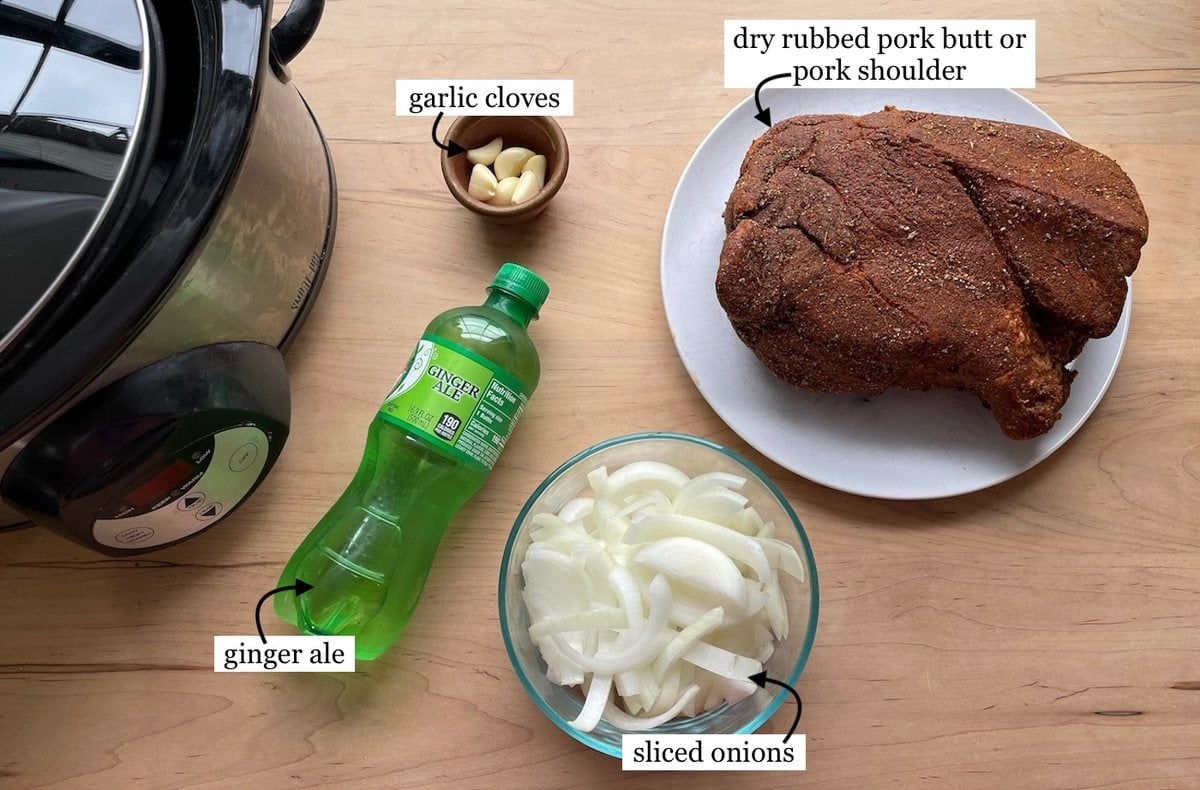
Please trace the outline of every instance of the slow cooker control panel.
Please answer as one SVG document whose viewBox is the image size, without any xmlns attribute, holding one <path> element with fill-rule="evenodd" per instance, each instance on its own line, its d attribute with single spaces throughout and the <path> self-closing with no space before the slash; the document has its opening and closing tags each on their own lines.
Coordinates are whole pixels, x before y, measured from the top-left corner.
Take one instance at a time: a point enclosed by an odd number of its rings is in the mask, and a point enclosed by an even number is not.
<svg viewBox="0 0 1200 790">
<path fill-rule="evenodd" d="M 263 474 L 270 452 L 270 443 L 267 433 L 254 425 L 243 425 L 218 432 L 188 446 L 146 476 L 132 483 L 97 512 L 92 531 L 96 543 L 116 549 L 148 549 L 183 539 L 211 525 L 245 498 Z"/>
<path fill-rule="evenodd" d="M 271 468 L 287 439 L 290 417 L 290 396 L 282 357 L 278 349 L 250 341 L 202 346 L 170 356 L 127 375 L 94 392 L 56 418 L 30 439 L 0 479 L 0 496 L 32 520 L 86 546 L 115 557 L 158 549 L 195 535 L 221 521 L 252 493 Z"/>
</svg>

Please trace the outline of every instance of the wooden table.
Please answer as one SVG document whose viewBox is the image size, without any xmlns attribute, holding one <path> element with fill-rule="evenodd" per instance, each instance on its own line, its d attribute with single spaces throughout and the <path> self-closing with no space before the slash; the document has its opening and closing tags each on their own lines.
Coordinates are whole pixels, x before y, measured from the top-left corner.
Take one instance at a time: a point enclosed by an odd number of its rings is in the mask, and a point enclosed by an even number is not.
<svg viewBox="0 0 1200 790">
<path fill-rule="evenodd" d="M 1200 302 L 1200 137 L 1200 18 L 1194 3 L 840 3 L 689 2 L 421 3 L 331 2 L 316 38 L 292 68 L 330 140 L 339 178 L 341 212 L 335 259 L 311 321 L 288 357 L 295 403 L 291 438 L 277 469 L 247 505 L 210 533 L 171 549 L 133 559 L 107 559 L 37 529 L 0 536 L 0 785 L 73 787 L 254 786 L 557 788 L 748 786 L 893 787 L 1194 787 L 1200 784 Z M 1006 484 L 956 499 L 908 503 L 866 499 L 821 488 L 768 462 L 728 429 L 701 398 L 677 357 L 661 308 L 658 269 L 662 222 L 677 179 L 701 138 L 747 92 L 722 89 L 723 18 L 837 18 L 852 13 L 867 17 L 1037 18 L 1039 88 L 1024 92 L 1079 140 L 1116 158 L 1136 182 L 1152 222 L 1137 276 L 1132 332 L 1112 389 L 1083 429 L 1050 459 Z M 544 475 L 576 451 L 612 435 L 653 428 L 697 433 L 746 453 L 781 485 L 807 525 L 822 577 L 822 610 L 815 649 L 802 681 L 808 774 L 630 774 L 557 731 L 526 698 L 508 664 L 499 633 L 495 594 L 501 548 L 519 506 Z M 351 478 L 368 424 L 427 319 L 446 307 L 477 301 L 495 266 L 508 259 L 526 262 L 548 277 L 554 293 L 533 333 L 544 358 L 543 384 L 487 486 L 451 525 L 417 613 L 397 647 L 352 675 L 216 675 L 211 665 L 213 633 L 252 633 L 254 603 L 271 586 L 290 552 Z M 532 226 L 484 226 L 452 201 L 443 187 L 426 120 L 394 117 L 396 78 L 489 78 L 574 78 L 577 114 L 562 120 L 572 147 L 571 175 L 550 211 Z M 766 730 L 785 730 L 793 711 L 785 705 Z M 269 614 L 268 631 L 290 632 Z"/>
</svg>

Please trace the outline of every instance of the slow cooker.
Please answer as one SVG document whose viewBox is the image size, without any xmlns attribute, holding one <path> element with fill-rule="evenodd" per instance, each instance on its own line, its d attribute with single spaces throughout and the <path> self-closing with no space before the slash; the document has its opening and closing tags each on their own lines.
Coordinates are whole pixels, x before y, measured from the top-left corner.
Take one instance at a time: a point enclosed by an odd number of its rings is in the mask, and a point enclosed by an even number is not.
<svg viewBox="0 0 1200 790">
<path fill-rule="evenodd" d="M 331 160 L 316 121 L 291 81 L 287 63 L 307 44 L 322 13 L 322 0 L 295 1 L 272 28 L 270 0 L 0 0 L 0 397 L 0 529 L 31 521 L 108 555 L 134 554 L 182 541 L 220 522 L 251 494 L 270 470 L 287 439 L 291 402 L 282 352 L 301 326 L 319 290 L 335 234 L 336 192 Z"/>
</svg>

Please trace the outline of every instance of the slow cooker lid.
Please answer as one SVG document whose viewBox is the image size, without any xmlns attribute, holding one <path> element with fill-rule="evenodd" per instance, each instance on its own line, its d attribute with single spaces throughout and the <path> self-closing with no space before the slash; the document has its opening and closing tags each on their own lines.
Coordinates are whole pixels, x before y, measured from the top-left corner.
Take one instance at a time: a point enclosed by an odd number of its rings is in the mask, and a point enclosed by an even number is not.
<svg viewBox="0 0 1200 790">
<path fill-rule="evenodd" d="M 147 14 L 140 0 L 0 0 L 0 121 L 0 293 L 0 354 L 14 342 L 77 268 L 88 265 L 85 250 L 109 217 L 119 211 L 143 130 L 150 93 Z"/>
</svg>

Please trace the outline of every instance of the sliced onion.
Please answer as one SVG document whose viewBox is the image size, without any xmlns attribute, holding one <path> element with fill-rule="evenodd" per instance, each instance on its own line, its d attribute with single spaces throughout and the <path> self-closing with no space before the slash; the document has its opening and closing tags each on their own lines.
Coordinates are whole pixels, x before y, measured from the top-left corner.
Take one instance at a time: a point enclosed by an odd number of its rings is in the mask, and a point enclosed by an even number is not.
<svg viewBox="0 0 1200 790">
<path fill-rule="evenodd" d="M 586 611 L 566 614 L 543 619 L 531 626 L 529 630 L 532 640 L 538 641 L 554 634 L 575 631 L 621 629 L 626 628 L 628 624 L 626 612 L 619 608 L 603 608 Z"/>
<path fill-rule="evenodd" d="M 700 475 L 690 480 L 680 491 L 674 500 L 672 509 L 675 513 L 703 518 L 725 524 L 733 520 L 748 503 L 747 497 L 737 493 L 744 485 L 747 479 L 733 474 L 721 472 L 715 472 Z"/>
<path fill-rule="evenodd" d="M 777 639 L 781 641 L 786 639 L 788 634 L 788 620 L 787 605 L 777 580 L 767 586 L 767 601 L 764 607 L 770 627 Z"/>
<path fill-rule="evenodd" d="M 676 512 L 680 511 L 694 497 L 713 490 L 722 490 L 739 491 L 746 482 L 746 478 L 731 473 L 721 472 L 711 472 L 698 475 L 687 482 L 680 490 L 674 501 Z"/>
<path fill-rule="evenodd" d="M 663 677 L 660 691 L 655 702 L 648 710 L 648 714 L 652 716 L 664 714 L 679 699 L 682 675 L 678 664 L 673 664 Z"/>
<path fill-rule="evenodd" d="M 681 655 L 682 659 L 720 677 L 742 680 L 763 670 L 760 662 L 704 642 L 697 642 Z"/>
<path fill-rule="evenodd" d="M 593 674 L 584 705 L 576 718 L 568 723 L 569 725 L 583 732 L 590 732 L 599 722 L 603 715 L 611 694 L 613 679 L 611 675 L 603 674 Z"/>
<path fill-rule="evenodd" d="M 627 619 L 626 634 L 635 636 L 642 630 L 644 621 L 641 593 L 637 583 L 628 569 L 620 565 L 615 565 L 609 575 L 609 583 Z"/>
<path fill-rule="evenodd" d="M 751 588 L 729 556 L 711 545 L 690 537 L 673 537 L 654 541 L 637 552 L 635 561 L 684 585 L 686 589 L 697 591 L 715 605 L 743 616 L 750 616 L 764 605 L 765 596 Z"/>
<path fill-rule="evenodd" d="M 697 603 L 687 600 L 681 593 L 674 596 L 668 622 L 674 626 L 685 628 L 710 610 Z"/>
<path fill-rule="evenodd" d="M 607 487 L 607 483 L 608 475 L 606 467 L 602 466 L 588 473 L 587 478 L 590 488 L 596 493 L 597 497 L 602 497 Z"/>
<path fill-rule="evenodd" d="M 659 491 L 672 500 L 689 480 L 688 476 L 677 468 L 665 463 L 653 461 L 640 461 L 625 465 L 608 476 L 604 489 L 600 494 L 601 498 L 622 501 L 631 494 L 647 494 L 654 491 Z"/>
<path fill-rule="evenodd" d="M 645 513 L 633 522 L 622 539 L 624 543 L 638 543 L 674 537 L 690 537 L 721 551 L 726 557 L 746 564 L 761 582 L 771 579 L 771 570 L 766 553 L 758 541 L 715 523 L 688 516 L 666 513 Z"/>
<path fill-rule="evenodd" d="M 685 651 L 720 626 L 724 616 L 724 612 L 720 607 L 716 607 L 698 618 L 675 636 L 655 661 L 653 666 L 654 674 L 657 678 L 665 678 L 666 672 Z"/>
<path fill-rule="evenodd" d="M 548 539 L 552 539 L 556 534 L 562 532 L 587 534 L 580 527 L 555 514 L 547 513 L 540 513 L 532 517 L 531 522 L 536 529 L 531 530 L 531 535 L 538 542 Z"/>
<path fill-rule="evenodd" d="M 532 529 L 530 535 L 533 542 L 532 548 L 554 550 L 565 555 L 570 555 L 593 546 L 597 542 L 580 523 L 569 523 L 556 517 L 544 518 L 535 518 L 536 526 Z"/>
<path fill-rule="evenodd" d="M 618 543 L 623 532 L 629 525 L 629 520 L 619 514 L 619 504 L 609 499 L 603 498 L 597 500 L 592 516 L 594 526 L 593 537 L 606 545 L 610 545 Z"/>
<path fill-rule="evenodd" d="M 753 695 L 757 687 L 754 681 L 747 679 L 726 678 L 719 681 L 716 685 L 721 691 L 722 696 L 727 703 L 732 705 L 748 697 Z"/>
<path fill-rule="evenodd" d="M 763 520 L 755 508 L 751 506 L 745 509 L 737 515 L 733 522 L 730 526 L 740 532 L 752 536 L 759 536 L 759 533 L 764 524 Z"/>
<path fill-rule="evenodd" d="M 682 691 L 678 700 L 666 711 L 660 715 L 648 718 L 643 718 L 632 716 L 618 709 L 610 701 L 604 712 L 604 719 L 617 728 L 632 732 L 648 730 L 661 725 L 675 718 L 696 696 L 700 690 L 700 685 L 692 684 Z"/>
<path fill-rule="evenodd" d="M 535 514 L 522 569 L 525 585 L 523 596 L 531 620 L 530 633 L 547 665 L 547 677 L 557 684 L 582 686 L 587 696 L 572 726 L 590 731 L 602 717 L 621 730 L 636 731 L 653 728 L 679 715 L 693 715 L 752 694 L 757 688 L 747 677 L 761 669 L 787 631 L 786 601 L 779 585 L 780 572 L 804 579 L 804 566 L 790 544 L 773 538 L 774 526 L 764 520 L 739 491 L 747 480 L 721 471 L 691 478 L 671 465 L 648 461 L 629 463 L 611 472 L 601 466 L 587 476 L 596 498 L 579 497 L 568 501 L 558 514 Z"/>
<path fill-rule="evenodd" d="M 592 545 L 582 557 L 583 567 L 592 587 L 591 604 L 606 606 L 617 606 L 621 603 L 616 597 L 608 580 L 609 576 L 616 565 L 612 557 L 599 546 Z"/>
<path fill-rule="evenodd" d="M 706 492 L 694 498 L 684 508 L 679 508 L 676 512 L 680 515 L 693 517 L 720 524 L 730 524 L 749 501 L 745 496 L 726 489 L 719 489 Z"/>
<path fill-rule="evenodd" d="M 617 515 L 633 520 L 640 512 L 669 511 L 672 506 L 671 501 L 660 491 L 653 491 L 646 495 L 633 500 L 617 511 Z"/>
<path fill-rule="evenodd" d="M 547 665 L 547 677 L 550 681 L 559 685 L 569 686 L 582 685 L 585 680 L 585 671 L 567 658 L 557 647 L 551 639 L 547 638 L 536 642 L 543 658 Z"/>
<path fill-rule="evenodd" d="M 612 655 L 586 656 L 567 643 L 562 634 L 553 634 L 550 638 L 558 648 L 569 660 L 588 671 L 609 674 L 619 673 L 644 666 L 652 661 L 661 650 L 671 601 L 671 589 L 665 578 L 660 575 L 651 582 L 649 588 L 650 612 L 642 631 L 631 645 L 622 652 Z"/>
<path fill-rule="evenodd" d="M 536 546 L 531 546 L 522 565 L 522 572 L 525 579 L 525 598 L 532 622 L 560 615 L 576 613 L 590 609 L 590 581 L 585 573 L 573 563 L 571 559 L 553 551 L 535 551 Z"/>
<path fill-rule="evenodd" d="M 591 514 L 594 506 L 595 500 L 587 497 L 580 497 L 569 501 L 563 506 L 558 515 L 564 521 L 571 523 L 582 522 L 585 518 Z"/>
<path fill-rule="evenodd" d="M 724 698 L 720 680 L 717 680 L 712 683 L 706 696 L 703 702 L 703 710 L 711 710 L 719 706 Z"/>
<path fill-rule="evenodd" d="M 649 667 L 645 667 L 638 670 L 640 684 L 642 689 L 638 696 L 639 703 L 644 710 L 649 711 L 655 706 L 662 694 L 661 685 L 658 681 Z"/>
<path fill-rule="evenodd" d="M 627 699 L 633 697 L 642 693 L 642 675 L 637 669 L 619 673 L 614 676 L 614 683 L 618 694 L 622 697 Z"/>
<path fill-rule="evenodd" d="M 772 538 L 761 537 L 755 539 L 765 552 L 772 568 L 781 570 L 795 578 L 803 581 L 806 576 L 804 567 L 794 549 L 784 541 Z"/>
<path fill-rule="evenodd" d="M 775 638 L 766 622 L 764 617 L 758 617 L 732 625 L 723 627 L 707 636 L 704 641 L 720 648 L 752 658 L 756 658 L 761 645 L 774 643 Z"/>
</svg>

